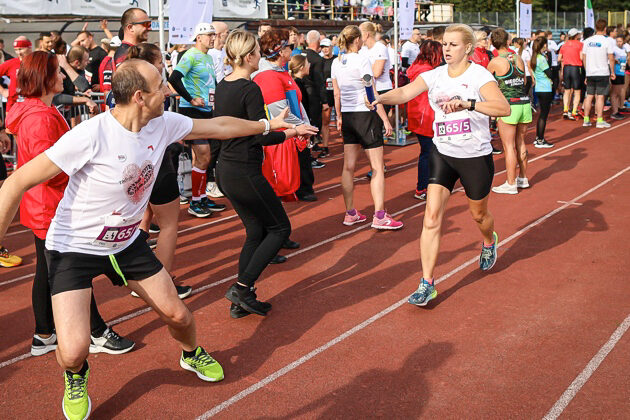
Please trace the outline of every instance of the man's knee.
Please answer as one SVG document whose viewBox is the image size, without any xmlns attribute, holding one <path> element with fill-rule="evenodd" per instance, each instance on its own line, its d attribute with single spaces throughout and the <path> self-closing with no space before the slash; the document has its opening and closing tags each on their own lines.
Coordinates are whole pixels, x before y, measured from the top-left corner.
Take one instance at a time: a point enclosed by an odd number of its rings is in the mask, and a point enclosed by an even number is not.
<svg viewBox="0 0 630 420">
<path fill-rule="evenodd" d="M 177 306 L 167 313 L 165 313 L 166 318 L 166 322 L 171 326 L 175 328 L 185 328 L 189 326 L 192 322 L 192 314 L 183 303 Z"/>
<path fill-rule="evenodd" d="M 57 350 L 59 358 L 64 368 L 75 367 L 80 367 L 87 358 L 89 353 L 90 340 L 89 339 L 76 339 L 69 343 L 59 342 Z"/>
</svg>

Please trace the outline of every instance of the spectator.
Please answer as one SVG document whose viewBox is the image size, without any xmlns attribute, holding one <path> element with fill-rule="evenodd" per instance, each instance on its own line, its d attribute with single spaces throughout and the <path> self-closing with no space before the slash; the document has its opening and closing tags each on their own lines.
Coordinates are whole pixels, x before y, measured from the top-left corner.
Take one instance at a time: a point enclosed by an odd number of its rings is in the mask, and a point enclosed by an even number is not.
<svg viewBox="0 0 630 420">
<path fill-rule="evenodd" d="M 137 8 L 128 8 L 123 14 L 121 18 L 121 30 L 118 32 L 123 34 L 121 46 L 117 50 L 114 56 L 114 61 L 116 68 L 126 59 L 128 47 L 147 41 L 150 29 L 151 29 L 151 21 L 147 14 L 143 9 Z"/>
<path fill-rule="evenodd" d="M 469 60 L 486 68 L 493 57 L 491 53 L 487 50 L 488 46 L 488 37 L 486 31 L 479 30 L 474 32 L 475 37 L 476 41 L 476 45 L 473 53 Z"/>
<path fill-rule="evenodd" d="M 94 42 L 94 37 L 92 33 L 86 30 L 80 32 L 75 40 L 71 44 L 73 47 L 79 45 L 85 48 L 88 52 L 88 63 L 85 69 L 87 79 L 93 86 L 98 84 L 98 70 L 103 59 L 107 56 L 107 52 Z"/>
<path fill-rule="evenodd" d="M 4 57 L 4 61 L 9 60 L 14 58 L 12 55 L 5 51 L 5 47 L 4 40 L 2 39 L 0 39 L 0 51 L 3 55 Z"/>
<path fill-rule="evenodd" d="M 77 91 L 83 93 L 89 90 L 90 86 L 85 76 L 85 68 L 88 62 L 89 56 L 88 52 L 83 46 L 77 46 L 71 48 L 67 55 L 58 54 L 59 65 L 65 77 L 63 83 L 64 88 L 62 93 L 56 95 L 53 99 L 54 105 L 86 105 L 91 113 L 96 112 L 96 104 L 87 96 L 75 96 Z M 73 112 L 73 117 L 79 114 Z"/>
<path fill-rule="evenodd" d="M 437 26 L 433 28 L 432 36 L 434 40 L 441 43 L 446 29 L 445 26 Z M 486 31 L 486 35 L 488 34 Z"/>
<path fill-rule="evenodd" d="M 291 56 L 294 56 L 302 53 L 302 49 L 300 45 L 298 43 L 300 34 L 298 30 L 294 27 L 292 26 L 288 28 L 289 32 L 289 45 L 293 45 L 293 50 Z"/>
<path fill-rule="evenodd" d="M 595 24 L 597 33 L 585 40 L 582 52 L 582 60 L 585 66 L 587 83 L 586 88 L 586 97 L 583 104 L 584 114 L 583 126 L 591 126 L 590 115 L 593 100 L 595 100 L 595 111 L 597 120 L 596 125 L 597 128 L 607 128 L 611 126 L 603 118 L 603 111 L 605 99 L 609 92 L 610 88 L 610 80 L 616 77 L 613 71 L 611 75 L 611 69 L 614 69 L 614 58 L 612 45 L 605 36 L 607 21 L 603 19 L 599 19 Z"/>
<path fill-rule="evenodd" d="M 225 46 L 226 41 L 229 34 L 229 29 L 226 23 L 216 21 L 211 23 L 216 32 L 216 34 L 213 47 L 207 52 L 212 58 L 214 65 L 216 83 L 219 83 L 230 71 L 226 75 L 226 65 L 224 61 L 226 57 Z"/>
<path fill-rule="evenodd" d="M 271 25 L 267 24 L 260 24 L 258 28 L 257 34 L 259 39 L 261 38 L 263 34 L 271 30 Z"/>
<path fill-rule="evenodd" d="M 411 38 L 403 44 L 401 50 L 402 68 L 406 69 L 414 62 L 419 52 L 419 43 L 421 39 L 421 34 L 419 28 L 414 28 L 412 34 Z"/>
<path fill-rule="evenodd" d="M 552 74 L 552 91 L 555 97 L 559 84 L 560 66 L 558 62 L 558 57 L 559 47 L 557 43 L 553 40 L 553 36 L 552 32 L 548 30 L 545 34 L 547 40 L 547 47 L 551 57 L 551 61 L 550 65 Z"/>
<path fill-rule="evenodd" d="M 118 36 L 114 36 L 111 40 L 109 44 L 109 51 L 107 56 L 103 59 L 99 68 L 99 84 L 101 92 L 106 93 L 111 90 L 111 82 L 113 74 L 114 69 L 114 65 L 113 58 L 117 49 L 121 46 L 121 41 Z"/>
<path fill-rule="evenodd" d="M 39 40 L 40 38 L 39 50 L 40 50 L 48 52 L 53 52 L 53 38 L 51 33 L 49 32 L 42 32 L 41 31 Z"/>
<path fill-rule="evenodd" d="M 10 80 L 9 89 L 9 95 L 7 99 L 7 113 L 12 105 L 16 102 L 18 97 L 17 90 L 17 75 L 23 58 L 32 52 L 32 44 L 25 36 L 20 36 L 15 39 L 13 45 L 17 57 L 6 61 L 0 65 L 0 76 L 8 76 Z"/>
</svg>

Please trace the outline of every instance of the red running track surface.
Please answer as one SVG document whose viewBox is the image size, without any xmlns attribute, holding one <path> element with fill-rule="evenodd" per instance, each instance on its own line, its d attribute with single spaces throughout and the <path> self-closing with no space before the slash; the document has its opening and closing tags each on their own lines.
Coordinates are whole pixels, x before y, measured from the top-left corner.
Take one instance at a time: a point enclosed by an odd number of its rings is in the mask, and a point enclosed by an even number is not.
<svg viewBox="0 0 630 420">
<path fill-rule="evenodd" d="M 270 316 L 231 320 L 223 294 L 233 279 L 244 231 L 232 209 L 208 220 L 188 218 L 183 206 L 174 275 L 197 290 L 186 302 L 196 318 L 199 341 L 225 368 L 226 380 L 216 384 L 205 383 L 178 367 L 179 350 L 160 320 L 139 300 L 101 278 L 94 282 L 96 300 L 105 319 L 116 324 L 116 331 L 138 342 L 135 350 L 123 356 L 91 355 L 90 389 L 94 419 L 123 418 L 285 418 L 530 418 L 563 415 L 568 418 L 630 418 L 629 337 L 624 334 L 630 325 L 629 246 L 627 239 L 630 223 L 630 167 L 629 148 L 630 122 L 620 121 L 607 130 L 585 129 L 577 122 L 555 120 L 548 123 L 547 138 L 557 145 L 552 150 L 532 148 L 533 132 L 528 136 L 530 188 L 514 196 L 491 195 L 490 206 L 501 242 L 497 266 L 483 274 L 477 264 L 481 238 L 470 217 L 463 191 L 456 191 L 449 202 L 438 266 L 438 297 L 424 309 L 403 302 L 416 287 L 420 274 L 418 241 L 425 204 L 414 199 L 418 146 L 386 149 L 386 205 L 406 226 L 399 232 L 376 232 L 367 224 L 343 227 L 343 203 L 338 183 L 342 164 L 340 143 L 335 143 L 325 169 L 315 170 L 319 201 L 312 203 L 290 203 L 286 205 L 300 250 L 282 252 L 290 257 L 286 264 L 268 267 L 258 284 L 259 297 L 274 304 Z M 35 358 L 28 354 L 34 323 L 29 301 L 34 257 L 33 236 L 16 222 L 4 244 L 25 259 L 24 266 L 0 270 L 0 415 L 4 418 L 60 418 L 63 381 L 53 353 Z M 373 213 L 367 180 L 356 181 L 356 206 L 369 217 Z M 496 156 L 495 186 L 505 181 L 503 156 Z M 369 170 L 365 158 L 356 176 L 361 177 Z"/>
</svg>

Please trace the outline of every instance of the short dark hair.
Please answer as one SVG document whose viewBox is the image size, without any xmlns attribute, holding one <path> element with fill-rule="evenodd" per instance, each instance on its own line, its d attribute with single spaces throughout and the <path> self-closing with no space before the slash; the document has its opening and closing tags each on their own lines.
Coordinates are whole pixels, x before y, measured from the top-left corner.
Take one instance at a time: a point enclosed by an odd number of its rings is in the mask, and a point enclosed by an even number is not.
<svg viewBox="0 0 630 420">
<path fill-rule="evenodd" d="M 598 19 L 595 24 L 595 28 L 597 32 L 601 32 L 604 31 L 607 25 L 607 21 L 604 19 Z"/>
<path fill-rule="evenodd" d="M 112 80 L 112 91 L 116 104 L 121 105 L 126 105 L 130 103 L 136 91 L 140 90 L 147 93 L 149 90 L 148 82 L 140 72 L 138 68 L 144 61 L 137 59 L 130 59 L 123 62 L 115 71 Z"/>
<path fill-rule="evenodd" d="M 502 28 L 497 28 L 492 31 L 491 36 L 491 40 L 492 44 L 495 49 L 499 49 L 504 46 L 507 47 L 509 39 L 509 34 Z"/>
<path fill-rule="evenodd" d="M 52 36 L 51 32 L 40 32 L 40 38 L 47 37 L 52 37 Z"/>
<path fill-rule="evenodd" d="M 610 35 L 612 32 L 617 30 L 617 27 L 615 26 L 607 26 L 606 31 L 607 36 L 611 36 Z"/>
<path fill-rule="evenodd" d="M 76 45 L 78 46 L 74 46 L 68 51 L 67 55 L 67 59 L 68 63 L 71 63 L 77 60 L 81 61 L 86 53 L 88 53 L 87 49 L 80 45 Z"/>
<path fill-rule="evenodd" d="M 437 26 L 433 28 L 432 36 L 435 37 L 439 37 L 437 38 L 443 37 L 446 27 L 441 25 L 442 26 Z"/>
<path fill-rule="evenodd" d="M 127 54 L 127 60 L 134 59 L 138 59 L 146 61 L 152 64 L 155 60 L 160 60 L 162 56 L 161 51 L 159 47 L 150 43 L 144 42 L 130 47 Z"/>
<path fill-rule="evenodd" d="M 132 23 L 136 12 L 142 12 L 146 14 L 146 13 L 147 12 L 140 8 L 130 8 L 126 10 L 125 11 L 121 18 L 121 27 L 125 28 L 124 27 Z"/>
<path fill-rule="evenodd" d="M 90 31 L 86 30 L 82 30 L 84 31 L 80 31 L 77 35 L 77 37 L 82 34 L 85 34 L 90 37 L 93 37 L 93 35 Z"/>
<path fill-rule="evenodd" d="M 20 95 L 27 98 L 37 98 L 53 91 L 56 83 L 58 60 L 55 54 L 51 54 L 45 51 L 36 51 L 23 58 L 18 75 L 17 84 Z"/>
</svg>

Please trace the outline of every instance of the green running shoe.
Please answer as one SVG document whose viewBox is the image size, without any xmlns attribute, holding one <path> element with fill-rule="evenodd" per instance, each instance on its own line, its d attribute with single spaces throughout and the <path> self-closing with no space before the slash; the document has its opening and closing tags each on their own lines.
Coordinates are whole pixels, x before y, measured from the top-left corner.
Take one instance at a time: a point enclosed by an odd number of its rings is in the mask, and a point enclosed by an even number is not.
<svg viewBox="0 0 630 420">
<path fill-rule="evenodd" d="M 418 306 L 425 306 L 428 302 L 436 297 L 438 293 L 434 286 L 426 280 L 422 278 L 418 288 L 408 299 L 408 303 Z"/>
<path fill-rule="evenodd" d="M 497 257 L 498 236 L 496 232 L 493 232 L 494 242 L 490 247 L 486 247 L 486 246 L 482 244 L 482 249 L 479 261 L 479 263 L 481 270 L 485 271 L 489 270 L 495 265 Z"/>
<path fill-rule="evenodd" d="M 195 353 L 195 356 L 191 357 L 184 357 L 183 352 L 180 361 L 180 366 L 184 369 L 196 373 L 199 378 L 205 381 L 216 382 L 223 380 L 224 376 L 223 370 L 219 363 L 215 360 L 200 346 L 198 346 Z"/>
<path fill-rule="evenodd" d="M 64 372 L 65 385 L 65 389 L 62 407 L 65 418 L 69 420 L 84 420 L 88 418 L 91 411 L 91 401 L 88 395 L 87 390 L 89 371 L 89 367 L 84 376 L 74 373 L 68 371 Z"/>
</svg>

